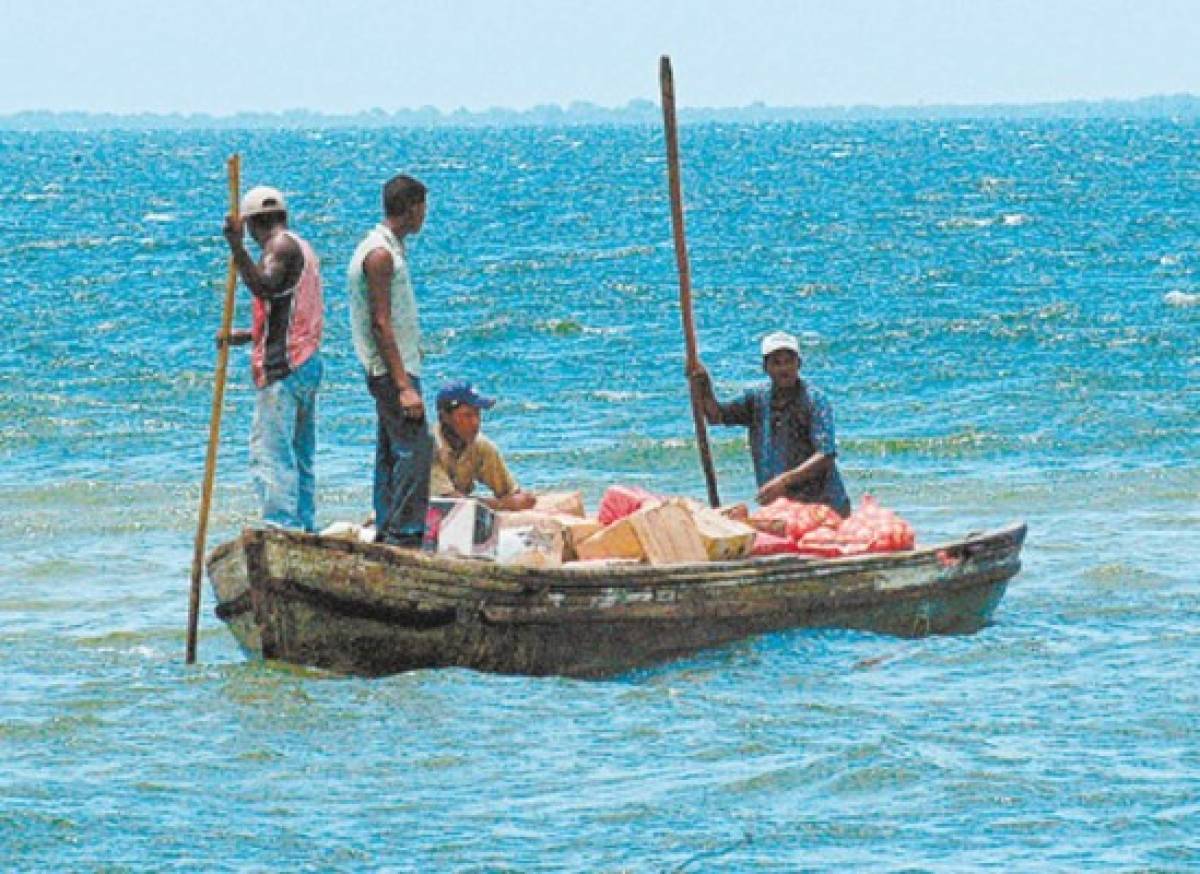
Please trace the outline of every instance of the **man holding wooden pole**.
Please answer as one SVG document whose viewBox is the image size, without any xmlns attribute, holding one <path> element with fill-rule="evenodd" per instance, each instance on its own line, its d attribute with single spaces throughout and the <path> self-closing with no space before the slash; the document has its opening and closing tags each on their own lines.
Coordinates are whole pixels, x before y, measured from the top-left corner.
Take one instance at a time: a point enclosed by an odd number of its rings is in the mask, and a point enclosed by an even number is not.
<svg viewBox="0 0 1200 874">
<path fill-rule="evenodd" d="M 822 503 L 847 517 L 852 507 L 836 463 L 837 449 L 832 408 L 823 394 L 800 377 L 801 359 L 799 341 L 794 335 L 779 330 L 763 337 L 760 346 L 762 367 L 770 382 L 765 386 L 747 389 L 741 397 L 722 403 L 715 398 L 709 372 L 697 358 L 688 373 L 709 424 L 747 427 L 760 504 L 768 504 L 780 497 L 807 503 Z"/>
<path fill-rule="evenodd" d="M 323 326 L 323 298 L 319 261 L 310 244 L 288 229 L 287 206 L 282 192 L 262 185 L 249 191 L 241 202 L 241 216 L 228 215 L 223 230 L 239 275 L 253 295 L 253 318 L 251 331 L 232 331 L 224 340 L 235 346 L 252 341 L 251 367 L 257 395 L 251 439 L 251 466 L 255 486 L 262 503 L 264 524 L 315 532 L 315 463 L 317 396 L 323 373 L 319 347 Z M 255 263 L 243 243 L 245 229 L 261 248 L 261 259 Z"/>
</svg>

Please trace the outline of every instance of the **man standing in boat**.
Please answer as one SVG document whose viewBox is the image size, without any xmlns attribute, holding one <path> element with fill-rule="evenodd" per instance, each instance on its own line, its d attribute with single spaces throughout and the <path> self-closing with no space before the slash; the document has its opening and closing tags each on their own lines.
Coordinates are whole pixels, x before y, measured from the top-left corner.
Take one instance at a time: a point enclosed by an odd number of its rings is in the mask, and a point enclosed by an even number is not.
<svg viewBox="0 0 1200 874">
<path fill-rule="evenodd" d="M 419 549 L 427 513 L 433 442 L 428 429 L 421 391 L 421 336 L 417 306 L 408 267 L 405 238 L 422 230 L 427 208 L 425 184 L 407 175 L 396 175 L 383 186 L 383 221 L 367 234 L 354 252 L 348 272 L 352 336 L 357 356 L 365 371 L 368 388 L 375 401 L 378 422 L 373 497 L 378 542 Z"/>
<path fill-rule="evenodd" d="M 711 424 L 747 426 L 758 491 L 756 500 L 765 505 L 783 496 L 800 502 L 825 504 L 844 516 L 850 515 L 851 505 L 836 464 L 837 453 L 832 410 L 824 395 L 799 377 L 801 361 L 797 337 L 780 331 L 766 335 L 761 342 L 762 367 L 770 379 L 770 386 L 747 389 L 742 397 L 726 403 L 716 401 L 708 371 L 699 362 L 689 375 L 698 389 L 706 419 Z"/>
<path fill-rule="evenodd" d="M 257 394 L 251 437 L 251 473 L 263 508 L 263 520 L 267 525 L 315 531 L 315 460 L 317 396 L 323 373 L 319 348 L 323 327 L 323 299 L 319 260 L 308 243 L 288 229 L 287 205 L 281 191 L 261 185 L 247 192 L 240 206 L 240 219 L 227 215 L 223 231 L 240 277 L 253 296 L 251 331 L 239 330 L 217 340 L 239 346 L 252 341 L 251 368 Z M 246 228 L 261 249 L 261 258 L 256 264 L 243 243 Z"/>
</svg>

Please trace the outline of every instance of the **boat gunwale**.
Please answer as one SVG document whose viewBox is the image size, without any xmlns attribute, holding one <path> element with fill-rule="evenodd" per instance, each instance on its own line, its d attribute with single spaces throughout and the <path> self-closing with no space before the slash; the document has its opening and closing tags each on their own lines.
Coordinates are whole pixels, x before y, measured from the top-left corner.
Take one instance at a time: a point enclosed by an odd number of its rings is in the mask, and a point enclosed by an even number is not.
<svg viewBox="0 0 1200 874">
<path fill-rule="evenodd" d="M 863 565 L 905 563 L 906 559 L 936 557 L 937 553 L 995 541 L 1000 545 L 1012 540 L 1017 548 L 1025 541 L 1026 522 L 1011 522 L 1006 525 L 981 532 L 971 532 L 958 539 L 897 552 L 868 552 L 857 555 L 828 557 L 804 556 L 786 552 L 771 556 L 754 556 L 718 562 L 681 562 L 677 564 L 649 564 L 618 561 L 593 567 L 582 567 L 583 562 L 570 562 L 550 568 L 532 568 L 517 564 L 503 564 L 486 559 L 437 555 L 396 546 L 329 537 L 281 528 L 251 527 L 242 529 L 241 535 L 213 548 L 204 564 L 214 564 L 250 538 L 279 539 L 306 546 L 312 546 L 380 559 L 389 564 L 400 564 L 457 574 L 469 571 L 476 575 L 552 581 L 601 577 L 653 575 L 663 577 L 699 573 L 734 573 L 745 570 L 784 568 L 807 570 L 829 564 L 842 569 Z"/>
<path fill-rule="evenodd" d="M 732 582 L 797 573 L 814 576 L 907 567 L 937 560 L 939 555 L 959 551 L 974 554 L 1020 550 L 1028 530 L 1024 522 L 1014 522 L 998 528 L 969 533 L 962 538 L 912 550 L 824 558 L 784 554 L 729 561 L 694 562 L 665 565 L 649 565 L 642 563 L 617 563 L 594 567 L 570 567 L 575 563 L 543 568 L 499 564 L 485 559 L 433 555 L 383 544 L 367 543 L 276 528 L 245 527 L 240 536 L 213 549 L 205 562 L 209 568 L 252 540 L 281 540 L 291 545 L 345 553 L 397 567 L 409 567 L 419 571 L 432 571 L 456 576 L 538 588 L 559 586 L 572 589 L 621 586 L 687 584 L 719 578 Z"/>
</svg>

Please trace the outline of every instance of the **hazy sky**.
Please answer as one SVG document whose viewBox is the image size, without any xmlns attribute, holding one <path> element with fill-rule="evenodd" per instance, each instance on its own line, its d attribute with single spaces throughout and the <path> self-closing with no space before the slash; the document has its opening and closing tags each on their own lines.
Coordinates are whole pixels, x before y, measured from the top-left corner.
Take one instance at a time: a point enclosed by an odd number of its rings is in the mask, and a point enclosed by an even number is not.
<svg viewBox="0 0 1200 874">
<path fill-rule="evenodd" d="M 661 53 L 672 55 L 680 106 L 738 106 L 758 101 L 777 106 L 1018 102 L 1200 92 L 1200 0 L 691 0 L 390 0 L 319 2 L 315 0 L 0 0 L 0 114 L 27 109 L 225 113 L 306 108 L 330 113 L 435 106 L 441 109 L 533 106 L 582 100 L 613 107 L 634 98 L 658 99 L 657 62 Z"/>
</svg>

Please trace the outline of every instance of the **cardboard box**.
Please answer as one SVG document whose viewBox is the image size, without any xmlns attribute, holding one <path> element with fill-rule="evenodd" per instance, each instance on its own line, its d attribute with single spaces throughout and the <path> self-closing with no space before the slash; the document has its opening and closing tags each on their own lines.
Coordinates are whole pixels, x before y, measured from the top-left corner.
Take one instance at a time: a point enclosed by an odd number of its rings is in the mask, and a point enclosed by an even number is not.
<svg viewBox="0 0 1200 874">
<path fill-rule="evenodd" d="M 546 524 L 550 521 L 560 524 L 557 515 L 536 509 L 512 511 L 501 510 L 495 513 L 497 527 L 502 531 L 511 528 L 521 528 L 533 525 Z"/>
<path fill-rule="evenodd" d="M 575 553 L 580 560 L 609 559 L 619 558 L 640 560 L 646 558 L 641 543 L 630 521 L 630 517 L 625 517 L 603 528 L 575 545 Z"/>
<path fill-rule="evenodd" d="M 692 514 L 708 559 L 713 561 L 734 560 L 748 556 L 752 551 L 755 539 L 756 531 L 753 527 L 730 518 L 720 511 L 704 507 Z"/>
<path fill-rule="evenodd" d="M 497 523 L 502 536 L 506 530 L 527 528 L 531 526 L 543 529 L 553 528 L 561 534 L 563 545 L 562 560 L 571 561 L 577 559 L 577 548 L 580 543 L 599 531 L 601 527 L 597 519 L 559 513 L 548 513 L 535 509 L 522 511 L 501 511 L 496 513 Z"/>
<path fill-rule="evenodd" d="M 564 559 L 570 561 L 578 558 L 578 546 L 585 540 L 597 533 L 602 527 L 596 518 L 582 518 L 566 515 L 557 517 L 562 522 L 564 534 Z"/>
<path fill-rule="evenodd" d="M 707 554 L 691 513 L 683 503 L 674 501 L 664 503 L 652 502 L 626 517 L 612 523 L 576 546 L 577 557 L 582 560 L 609 559 L 642 559 L 656 565 L 707 561 Z"/>
<path fill-rule="evenodd" d="M 563 564 L 564 542 L 563 526 L 551 517 L 547 517 L 547 523 L 530 525 L 523 527 L 510 527 L 500 530 L 496 550 L 496 559 L 499 563 L 530 567 L 559 567 Z"/>
<path fill-rule="evenodd" d="M 586 515 L 581 490 L 571 492 L 551 492 L 536 494 L 534 510 L 551 513 L 581 517 Z"/>
<path fill-rule="evenodd" d="M 692 514 L 683 502 L 669 501 L 665 503 L 643 507 L 627 518 L 640 542 L 647 561 L 653 565 L 699 562 L 706 561 L 708 557 Z"/>
<path fill-rule="evenodd" d="M 750 515 L 748 507 L 745 503 L 741 502 L 717 508 L 717 512 L 726 518 L 747 524 Z"/>
<path fill-rule="evenodd" d="M 493 558 L 495 553 L 499 529 L 496 523 L 495 514 L 488 508 L 474 499 L 438 498 L 430 498 L 426 521 L 423 550 L 451 556 Z"/>
</svg>

